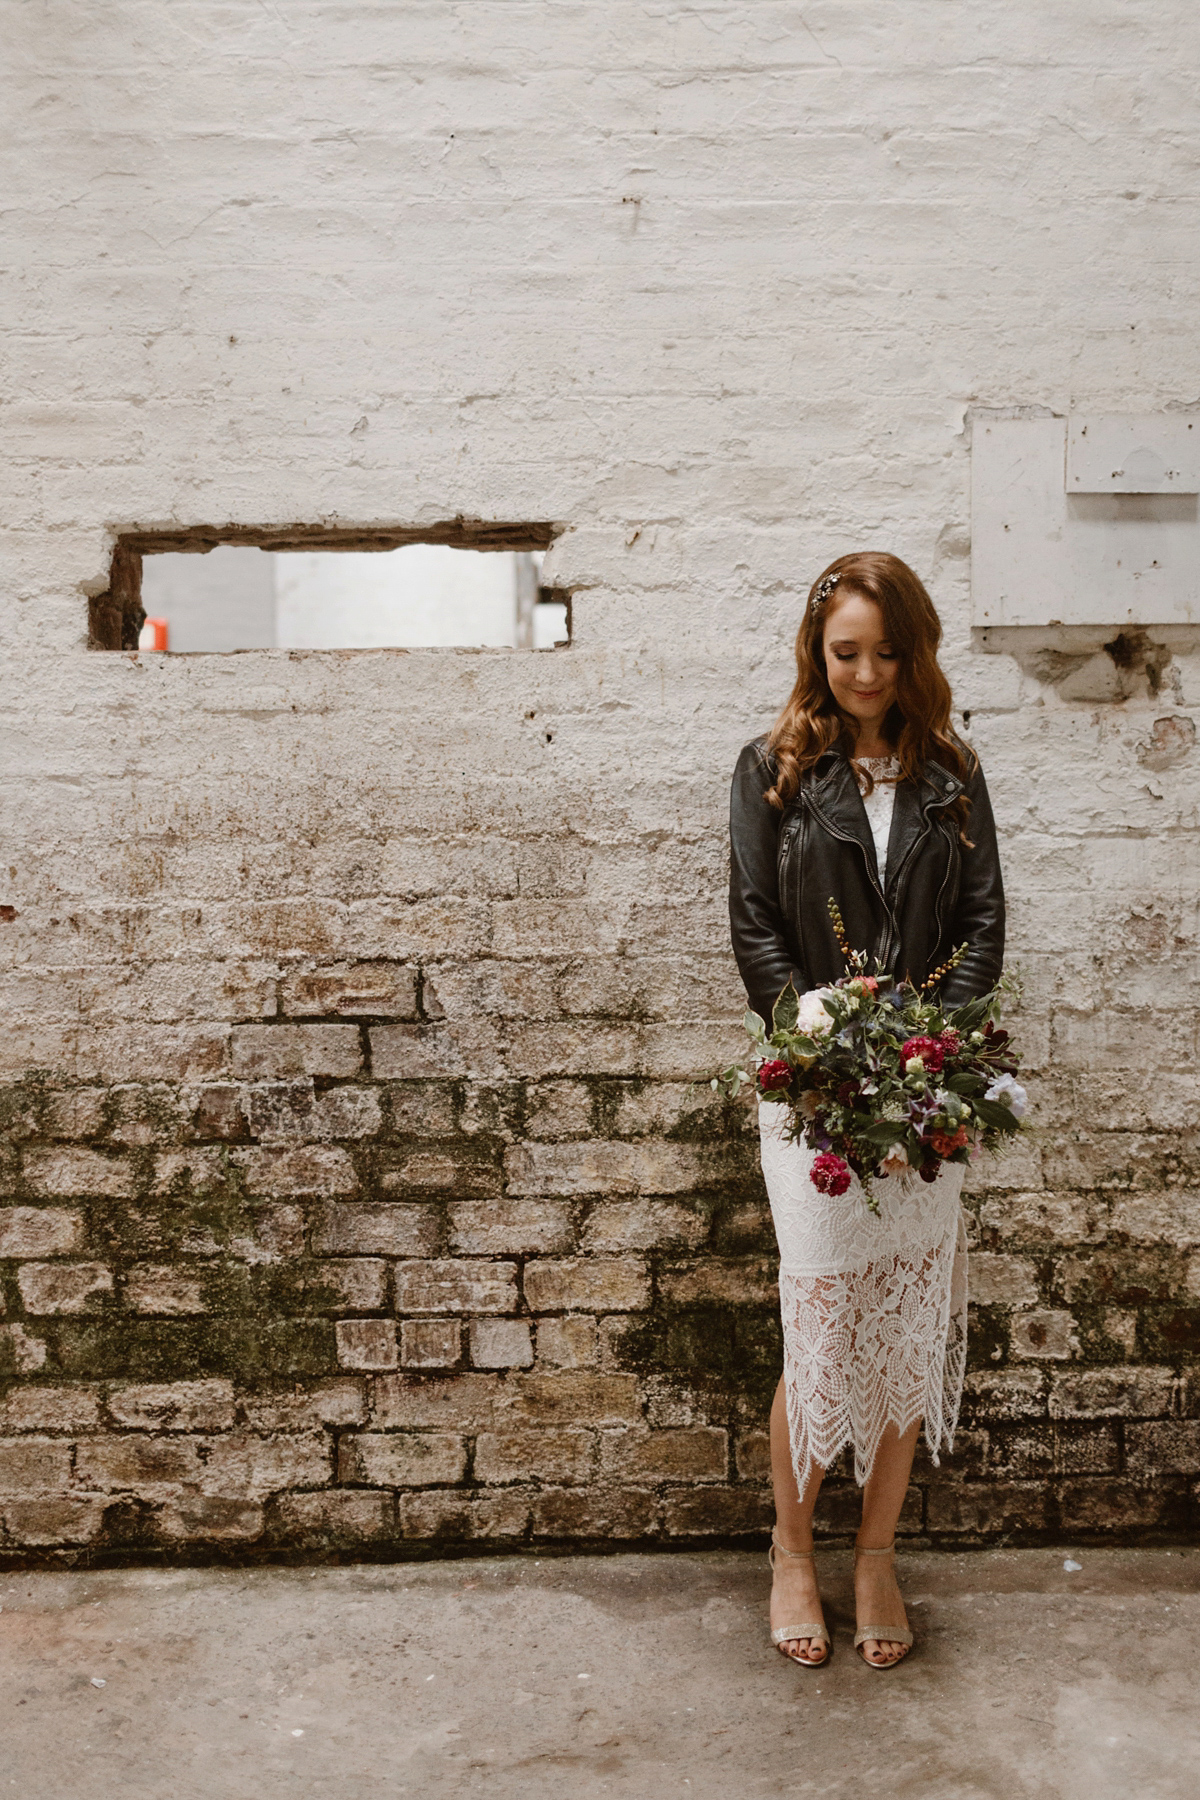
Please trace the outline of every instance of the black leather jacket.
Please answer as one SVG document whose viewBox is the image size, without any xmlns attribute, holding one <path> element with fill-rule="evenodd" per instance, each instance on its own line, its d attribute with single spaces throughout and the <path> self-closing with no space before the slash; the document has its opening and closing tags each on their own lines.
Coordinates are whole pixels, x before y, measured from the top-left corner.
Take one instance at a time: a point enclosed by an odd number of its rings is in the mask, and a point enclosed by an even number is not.
<svg viewBox="0 0 1200 1800">
<path fill-rule="evenodd" d="M 849 942 L 893 974 L 921 983 L 963 940 L 970 944 L 966 957 L 940 986 L 944 1002 L 955 1006 L 990 989 L 1002 970 L 1005 910 L 995 824 L 981 770 L 969 782 L 968 850 L 959 839 L 957 818 L 947 810 L 965 785 L 937 763 L 928 763 L 922 781 L 898 783 L 888 845 L 886 884 L 881 890 L 872 835 L 854 773 L 842 751 L 828 752 L 804 777 L 797 795 L 782 813 L 763 798 L 775 777 L 765 738 L 745 746 L 736 764 L 731 793 L 730 917 L 734 952 L 752 1007 L 769 1022 L 774 1001 L 790 977 L 800 991 L 830 983 L 847 972 L 827 909 L 831 895 L 840 908 Z"/>
</svg>

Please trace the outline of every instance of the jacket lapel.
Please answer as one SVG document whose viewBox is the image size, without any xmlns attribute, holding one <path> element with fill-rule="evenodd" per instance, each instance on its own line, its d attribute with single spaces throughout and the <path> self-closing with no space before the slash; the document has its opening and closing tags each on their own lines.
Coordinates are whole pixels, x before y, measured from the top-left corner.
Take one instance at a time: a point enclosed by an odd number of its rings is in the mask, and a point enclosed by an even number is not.
<svg viewBox="0 0 1200 1800">
<path fill-rule="evenodd" d="M 896 879 L 909 853 L 928 826 L 928 813 L 931 807 L 949 805 L 962 790 L 962 783 L 939 764 L 931 761 L 926 766 L 924 777 L 917 783 L 902 779 L 898 784 L 889 834 L 887 858 L 887 888 L 889 895 L 894 892 Z"/>
<path fill-rule="evenodd" d="M 862 845 L 867 856 L 869 868 L 878 876 L 874 841 L 860 791 L 847 759 L 837 752 L 831 752 L 820 759 L 813 773 L 813 797 L 820 811 L 839 834 L 852 838 Z"/>
</svg>

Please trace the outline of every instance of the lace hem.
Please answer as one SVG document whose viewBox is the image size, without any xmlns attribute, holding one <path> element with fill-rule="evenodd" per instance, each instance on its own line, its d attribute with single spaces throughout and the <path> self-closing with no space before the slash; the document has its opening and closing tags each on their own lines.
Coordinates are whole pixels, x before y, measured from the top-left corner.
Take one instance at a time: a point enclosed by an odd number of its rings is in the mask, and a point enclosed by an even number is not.
<svg viewBox="0 0 1200 1800">
<path fill-rule="evenodd" d="M 926 1440 L 935 1466 L 942 1448 L 951 1451 L 959 1412 L 966 1357 L 967 1253 L 965 1226 L 959 1213 L 955 1234 L 921 1256 L 899 1254 L 880 1257 L 864 1270 L 816 1275 L 780 1273 L 785 1386 L 791 1448 L 799 1492 L 803 1492 L 814 1464 L 827 1469 L 846 1446 L 853 1446 L 856 1482 L 866 1484 L 887 1425 L 894 1424 L 901 1434 L 923 1417 Z"/>
</svg>

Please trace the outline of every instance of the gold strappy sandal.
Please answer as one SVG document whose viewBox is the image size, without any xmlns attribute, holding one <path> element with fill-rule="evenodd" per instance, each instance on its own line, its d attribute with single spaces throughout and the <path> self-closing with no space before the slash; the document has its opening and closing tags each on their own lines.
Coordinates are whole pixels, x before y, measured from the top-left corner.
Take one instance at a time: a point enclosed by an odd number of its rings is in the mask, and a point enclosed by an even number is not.
<svg viewBox="0 0 1200 1800">
<path fill-rule="evenodd" d="M 831 1641 L 824 1622 L 792 1625 L 770 1631 L 771 1640 L 787 1658 L 802 1667 L 817 1669 L 823 1667 L 828 1663 L 831 1653 Z M 782 1646 L 785 1642 L 806 1639 L 823 1643 L 826 1647 L 824 1656 L 816 1660 L 783 1650 Z M 795 1552 L 780 1544 L 773 1529 L 768 1559 L 774 1573 L 776 1552 L 788 1558 L 799 1560 L 815 1560 L 815 1551 Z"/>
<path fill-rule="evenodd" d="M 915 1638 L 910 1630 L 892 1626 L 868 1625 L 857 1630 L 854 1640 L 854 1646 L 866 1666 L 875 1669 L 894 1668 L 907 1659 Z M 887 1662 L 876 1662 L 866 1657 L 861 1650 L 861 1645 L 869 1639 L 879 1643 L 892 1642 L 905 1646 L 903 1654 Z M 862 1556 L 895 1556 L 895 1544 L 882 1549 L 870 1549 L 855 1547 L 855 1560 Z"/>
</svg>

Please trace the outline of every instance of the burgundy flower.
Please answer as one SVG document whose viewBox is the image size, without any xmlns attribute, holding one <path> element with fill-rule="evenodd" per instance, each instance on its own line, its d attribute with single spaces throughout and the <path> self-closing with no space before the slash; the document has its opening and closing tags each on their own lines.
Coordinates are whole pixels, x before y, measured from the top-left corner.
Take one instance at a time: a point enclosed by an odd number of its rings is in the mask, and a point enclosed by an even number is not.
<svg viewBox="0 0 1200 1800">
<path fill-rule="evenodd" d="M 790 1085 L 792 1078 L 792 1070 L 786 1059 L 765 1060 L 758 1068 L 758 1085 L 761 1092 L 766 1093 L 787 1089 Z"/>
<path fill-rule="evenodd" d="M 952 1056 L 958 1053 L 961 1047 L 961 1040 L 960 1035 L 956 1029 L 950 1027 L 941 1032 L 937 1040 L 946 1056 Z"/>
<path fill-rule="evenodd" d="M 922 1180 L 930 1183 L 937 1179 L 940 1169 L 940 1163 L 936 1161 L 921 1164 L 918 1172 Z"/>
<path fill-rule="evenodd" d="M 907 1063 L 910 1059 L 920 1057 L 928 1074 L 936 1074 L 942 1069 L 945 1053 L 942 1043 L 937 1039 L 926 1036 L 917 1036 L 904 1041 L 901 1050 L 902 1062 Z"/>
<path fill-rule="evenodd" d="M 833 1196 L 841 1196 L 849 1187 L 851 1176 L 848 1166 L 841 1158 L 831 1153 L 822 1153 L 815 1158 L 810 1173 L 812 1184 L 820 1192 Z"/>
<path fill-rule="evenodd" d="M 847 1080 L 838 1087 L 836 1097 L 841 1106 L 850 1106 L 858 1096 L 859 1090 L 859 1084 L 855 1081 Z"/>
</svg>

